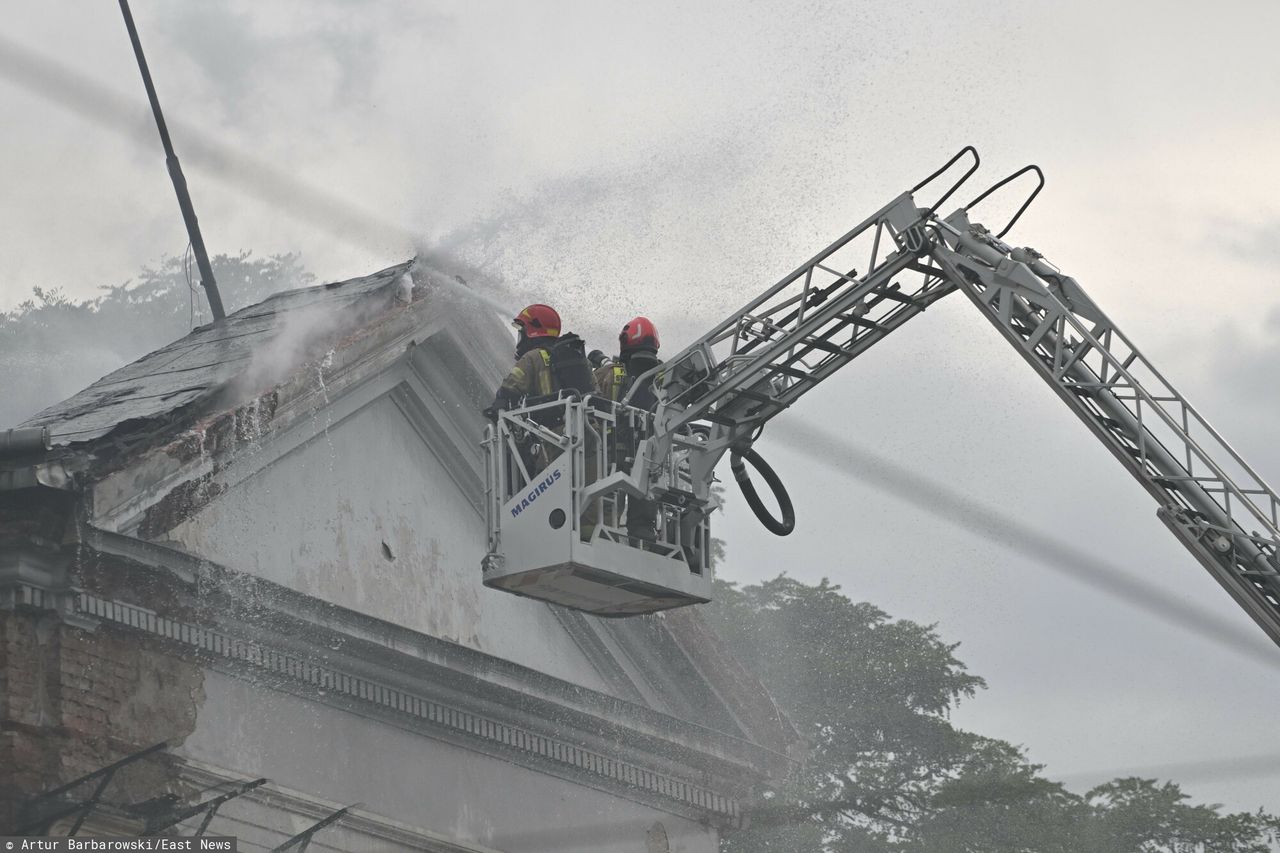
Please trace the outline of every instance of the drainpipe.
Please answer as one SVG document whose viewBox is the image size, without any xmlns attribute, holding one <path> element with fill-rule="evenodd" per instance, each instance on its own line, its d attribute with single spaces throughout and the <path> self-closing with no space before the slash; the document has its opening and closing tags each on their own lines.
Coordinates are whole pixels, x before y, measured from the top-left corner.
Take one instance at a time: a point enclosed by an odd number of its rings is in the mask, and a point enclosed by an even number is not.
<svg viewBox="0 0 1280 853">
<path fill-rule="evenodd" d="M 0 433 L 0 458 L 21 456 L 45 452 L 51 449 L 50 437 L 48 427 L 23 428 L 9 429 Z"/>
</svg>

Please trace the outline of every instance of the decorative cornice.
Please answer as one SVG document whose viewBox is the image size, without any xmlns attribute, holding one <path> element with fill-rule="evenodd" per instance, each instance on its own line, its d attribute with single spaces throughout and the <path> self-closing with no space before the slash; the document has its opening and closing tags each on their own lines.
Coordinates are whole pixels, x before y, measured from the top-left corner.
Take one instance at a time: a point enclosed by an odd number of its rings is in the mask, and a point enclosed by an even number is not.
<svg viewBox="0 0 1280 853">
<path fill-rule="evenodd" d="M 75 609 L 80 615 L 169 641 L 214 661 L 230 662 L 273 677 L 270 687 L 303 686 L 358 703 L 366 709 L 389 713 L 423 733 L 443 733 L 525 765 L 571 771 L 574 781 L 590 780 L 614 793 L 643 794 L 646 802 L 660 801 L 674 813 L 714 819 L 719 823 L 735 823 L 741 814 L 738 802 L 696 782 L 620 759 L 558 737 L 429 697 L 421 692 L 351 673 L 340 666 L 320 662 L 212 628 L 162 616 L 152 610 L 76 590 Z"/>
<path fill-rule="evenodd" d="M 0 550 L 0 610 L 28 609 L 58 612 L 64 621 L 86 628 L 93 627 L 77 617 L 74 603 L 75 591 L 70 588 L 67 571 L 68 560 L 63 554 L 45 549 L 25 548 Z"/>
<path fill-rule="evenodd" d="M 743 737 L 708 726 L 697 717 L 674 716 L 637 701 L 592 690 L 517 663 L 404 627 L 196 557 L 118 534 L 86 528 L 81 570 L 95 576 L 94 559 L 116 556 L 135 564 L 170 588 L 177 582 L 188 589 L 189 608 L 211 614 L 222 625 L 234 620 L 245 626 L 244 633 L 261 636 L 268 625 L 283 644 L 293 644 L 300 650 L 342 650 L 350 666 L 375 676 L 381 671 L 394 677 L 431 669 L 437 682 L 450 684 L 464 697 L 483 696 L 490 705 L 516 707 L 563 721 L 576 717 L 585 731 L 606 732 L 608 740 L 636 742 L 644 757 L 664 757 L 673 764 L 710 769 L 744 791 L 762 777 L 785 771 L 788 757 Z M 573 614 L 587 629 L 595 629 L 590 620 Z"/>
</svg>

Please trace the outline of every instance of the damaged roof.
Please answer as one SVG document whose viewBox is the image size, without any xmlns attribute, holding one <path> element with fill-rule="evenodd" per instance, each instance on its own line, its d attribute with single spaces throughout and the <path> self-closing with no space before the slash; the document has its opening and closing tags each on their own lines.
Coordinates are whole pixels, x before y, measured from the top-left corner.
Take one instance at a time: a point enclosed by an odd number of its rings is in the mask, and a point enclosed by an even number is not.
<svg viewBox="0 0 1280 853">
<path fill-rule="evenodd" d="M 123 424 L 147 421 L 211 398 L 240 380 L 252 385 L 260 372 L 262 380 L 279 373 L 273 361 L 285 360 L 321 338 L 342 334 L 395 304 L 396 298 L 408 303 L 410 283 L 402 280 L 414 263 L 409 261 L 363 277 L 279 293 L 227 316 L 223 323 L 200 326 L 186 336 L 111 373 L 71 397 L 32 416 L 21 427 L 47 427 L 54 447 L 90 442 L 107 435 Z"/>
</svg>

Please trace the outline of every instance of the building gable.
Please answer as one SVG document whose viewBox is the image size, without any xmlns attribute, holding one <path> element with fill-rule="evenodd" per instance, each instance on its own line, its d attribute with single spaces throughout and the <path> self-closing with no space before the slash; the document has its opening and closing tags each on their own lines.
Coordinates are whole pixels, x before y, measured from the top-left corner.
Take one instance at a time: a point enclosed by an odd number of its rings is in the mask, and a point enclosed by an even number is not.
<svg viewBox="0 0 1280 853">
<path fill-rule="evenodd" d="M 458 453 L 440 433 L 440 400 L 427 394 L 410 367 L 401 362 L 293 426 L 299 434 L 271 435 L 254 451 L 269 460 L 263 467 L 207 484 L 218 495 L 164 534 L 166 543 L 333 604 L 528 666 L 599 691 L 609 688 L 549 608 L 482 587 L 479 566 L 486 546 L 486 532 L 475 486 L 458 471 Z M 465 456 L 479 455 L 470 447 L 461 450 Z"/>
<path fill-rule="evenodd" d="M 199 766 L 257 773 L 256 755 L 310 790 L 324 791 L 324 756 L 288 761 L 327 736 L 401 743 L 397 750 L 468 767 L 462 751 L 496 760 L 476 767 L 519 765 L 523 785 L 537 790 L 539 776 L 556 777 L 619 800 L 678 816 L 685 828 L 732 824 L 754 784 L 785 771 L 794 734 L 753 679 L 731 662 L 692 612 L 611 622 L 484 588 L 478 567 L 486 546 L 480 409 L 488 403 L 509 359 L 503 325 L 483 311 L 466 311 L 408 276 L 406 264 L 355 282 L 285 294 L 232 316 L 216 334 L 205 329 L 130 366 L 28 422 L 49 427 L 56 448 L 28 470 L 0 471 L 20 515 L 36 509 L 17 489 L 59 498 L 34 516 L 62 531 L 21 538 L 13 560 L 0 564 L 0 597 L 18 606 L 59 612 L 67 631 L 93 631 L 176 657 L 204 679 L 195 729 L 181 737 L 185 774 L 199 782 Z M 487 843 L 502 837 L 433 813 L 430 824 Z M 383 815 L 413 824 L 412 797 Z M 318 721 L 311 734 L 290 724 L 305 717 Z"/>
</svg>

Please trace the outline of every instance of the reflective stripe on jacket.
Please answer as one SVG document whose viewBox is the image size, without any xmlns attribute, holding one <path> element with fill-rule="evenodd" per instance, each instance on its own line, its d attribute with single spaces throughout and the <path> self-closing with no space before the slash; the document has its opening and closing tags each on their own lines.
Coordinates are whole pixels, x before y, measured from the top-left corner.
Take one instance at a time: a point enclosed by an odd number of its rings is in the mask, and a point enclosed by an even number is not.
<svg viewBox="0 0 1280 853">
<path fill-rule="evenodd" d="M 502 383 L 499 395 L 512 400 L 533 396 L 550 396 L 553 392 L 553 377 L 550 365 L 550 353 L 545 347 L 539 347 L 525 354 L 518 360 Z"/>
<path fill-rule="evenodd" d="M 594 384 L 598 395 L 617 403 L 625 389 L 626 379 L 627 374 L 624 365 L 617 363 L 603 365 L 593 371 Z"/>
<path fill-rule="evenodd" d="M 630 390 L 632 378 L 623 363 L 616 362 L 598 367 L 593 373 L 597 395 L 618 403 Z M 650 377 L 632 398 L 631 406 L 652 411 L 656 406 L 657 401 L 652 389 L 654 378 L 661 378 L 662 373 L 658 373 L 655 377 Z"/>
</svg>

